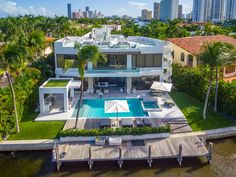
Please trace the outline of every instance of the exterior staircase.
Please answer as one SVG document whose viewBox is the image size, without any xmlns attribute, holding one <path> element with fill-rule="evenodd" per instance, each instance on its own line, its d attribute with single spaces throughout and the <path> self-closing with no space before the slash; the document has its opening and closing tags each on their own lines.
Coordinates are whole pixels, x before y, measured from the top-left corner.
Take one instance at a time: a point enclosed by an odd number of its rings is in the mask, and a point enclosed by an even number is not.
<svg viewBox="0 0 236 177">
<path fill-rule="evenodd" d="M 164 56 L 162 57 L 164 57 L 163 61 L 164 59 L 163 64 L 164 72 L 162 76 L 162 80 L 165 82 L 170 83 L 172 83 L 172 78 L 171 80 L 172 72 L 172 68 L 173 58 L 171 54 L 172 51 L 171 46 L 167 41 L 164 48 Z"/>
</svg>

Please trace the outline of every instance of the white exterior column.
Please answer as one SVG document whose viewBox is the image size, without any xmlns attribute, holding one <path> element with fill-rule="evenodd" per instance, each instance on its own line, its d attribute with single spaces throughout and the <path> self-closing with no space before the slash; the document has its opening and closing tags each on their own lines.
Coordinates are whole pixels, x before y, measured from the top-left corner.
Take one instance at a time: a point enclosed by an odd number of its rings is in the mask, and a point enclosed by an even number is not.
<svg viewBox="0 0 236 177">
<path fill-rule="evenodd" d="M 40 109 L 40 113 L 44 113 L 45 111 L 45 105 L 44 94 L 42 90 L 42 89 L 39 88 L 39 99 Z"/>
<path fill-rule="evenodd" d="M 93 82 L 94 78 L 89 77 L 88 80 L 88 90 L 93 91 L 94 89 L 94 83 Z"/>
<path fill-rule="evenodd" d="M 160 76 L 159 74 L 159 82 L 163 82 L 163 77 L 162 79 L 163 75 L 162 73 Z"/>
<path fill-rule="evenodd" d="M 127 55 L 127 69 L 132 69 L 132 55 Z"/>
<path fill-rule="evenodd" d="M 69 103 L 68 98 L 68 91 L 66 88 L 65 91 L 63 95 L 64 95 L 64 112 L 68 112 L 68 107 Z"/>
<path fill-rule="evenodd" d="M 126 80 L 126 85 L 127 93 L 130 93 L 132 88 L 132 78 L 131 77 L 127 77 Z"/>
<path fill-rule="evenodd" d="M 71 88 L 70 91 L 70 98 L 74 98 L 74 88 Z"/>
<path fill-rule="evenodd" d="M 88 70 L 93 70 L 93 66 L 92 62 L 88 62 L 87 67 Z"/>
</svg>

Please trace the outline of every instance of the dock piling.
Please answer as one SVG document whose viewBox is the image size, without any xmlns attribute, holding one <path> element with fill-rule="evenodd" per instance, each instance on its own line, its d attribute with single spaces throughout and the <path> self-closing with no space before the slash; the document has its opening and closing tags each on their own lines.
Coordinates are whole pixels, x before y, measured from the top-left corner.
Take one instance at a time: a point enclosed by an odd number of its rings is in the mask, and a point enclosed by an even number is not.
<svg viewBox="0 0 236 177">
<path fill-rule="evenodd" d="M 119 157 L 118 164 L 121 169 L 123 164 L 122 155 L 122 149 L 123 148 L 119 147 Z"/>
<path fill-rule="evenodd" d="M 61 165 L 59 152 L 59 148 L 58 144 L 55 144 L 54 149 L 55 154 L 56 152 L 56 159 L 57 171 L 59 171 Z"/>
<path fill-rule="evenodd" d="M 148 157 L 147 161 L 149 165 L 150 169 L 152 165 L 152 148 L 150 144 L 148 147 Z"/>
<path fill-rule="evenodd" d="M 208 162 L 210 165 L 212 161 L 213 147 L 213 143 L 210 142 L 209 144 L 208 151 L 207 160 L 208 158 Z"/>
<path fill-rule="evenodd" d="M 178 162 L 181 167 L 183 159 L 182 156 L 182 151 L 183 147 L 182 149 L 182 144 L 179 144 L 179 153 L 177 159 Z"/>
<path fill-rule="evenodd" d="M 89 170 L 93 169 L 92 168 L 93 163 L 92 158 L 92 150 L 90 145 L 89 150 L 89 161 L 88 159 Z"/>
</svg>

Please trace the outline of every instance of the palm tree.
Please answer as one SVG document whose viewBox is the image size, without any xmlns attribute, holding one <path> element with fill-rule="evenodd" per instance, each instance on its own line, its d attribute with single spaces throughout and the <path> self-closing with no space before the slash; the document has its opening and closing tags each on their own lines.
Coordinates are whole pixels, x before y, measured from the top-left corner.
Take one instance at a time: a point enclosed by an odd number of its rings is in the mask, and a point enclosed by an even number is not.
<svg viewBox="0 0 236 177">
<path fill-rule="evenodd" d="M 44 51 L 46 47 L 46 39 L 44 33 L 41 31 L 33 31 L 30 35 L 28 39 L 28 43 L 27 45 L 31 50 L 32 54 L 34 55 L 36 59 L 42 54 L 42 51 Z"/>
<path fill-rule="evenodd" d="M 14 112 L 16 124 L 17 133 L 21 132 L 20 131 L 18 116 L 16 103 L 15 94 L 15 93 L 12 82 L 12 74 L 15 74 L 19 72 L 25 65 L 25 56 L 27 55 L 27 51 L 25 47 L 14 44 L 9 44 L 1 48 L 0 53 L 0 70 L 6 74 L 9 84 L 11 92 L 13 102 Z"/>
<path fill-rule="evenodd" d="M 77 55 L 78 59 L 78 64 L 77 62 L 78 67 L 78 71 L 80 76 L 81 84 L 81 89 L 79 101 L 77 114 L 76 117 L 75 127 L 77 130 L 78 126 L 78 121 L 80 109 L 82 102 L 84 87 L 85 68 L 86 64 L 89 62 L 96 64 L 97 62 L 101 62 L 105 61 L 105 58 L 103 54 L 99 51 L 98 47 L 97 47 L 93 45 L 82 46 L 80 45 L 75 45 L 75 47 L 78 51 Z M 69 60 L 65 61 L 65 69 L 71 68 L 72 65 L 73 67 L 74 61 L 72 60 Z"/>
<path fill-rule="evenodd" d="M 206 114 L 209 96 L 210 94 L 212 85 L 214 72 L 216 72 L 216 86 L 215 101 L 215 105 L 217 105 L 218 85 L 218 68 L 222 66 L 226 65 L 230 62 L 228 61 L 233 61 L 233 53 L 231 52 L 232 48 L 233 47 L 228 44 L 227 44 L 220 42 L 217 42 L 213 43 L 206 43 L 203 45 L 203 49 L 201 53 L 199 54 L 199 58 L 205 66 L 209 68 L 210 70 L 209 82 L 207 92 L 206 94 L 204 107 L 203 114 L 203 119 L 206 119 Z"/>
<path fill-rule="evenodd" d="M 236 51 L 233 45 L 226 43 L 224 43 L 218 42 L 220 53 L 217 59 L 216 60 L 217 64 L 215 69 L 216 81 L 215 96 L 214 107 L 214 111 L 218 112 L 217 111 L 218 98 L 218 94 L 219 76 L 219 69 L 223 67 L 228 66 L 234 63 L 236 59 Z"/>
</svg>

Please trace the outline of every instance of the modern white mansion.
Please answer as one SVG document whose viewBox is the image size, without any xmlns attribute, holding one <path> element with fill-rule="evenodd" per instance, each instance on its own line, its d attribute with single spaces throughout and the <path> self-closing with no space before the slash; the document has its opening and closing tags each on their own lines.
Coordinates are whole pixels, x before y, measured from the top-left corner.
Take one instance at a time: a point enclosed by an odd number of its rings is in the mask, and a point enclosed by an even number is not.
<svg viewBox="0 0 236 177">
<path fill-rule="evenodd" d="M 59 40 L 54 43 L 55 51 L 55 72 L 57 78 L 71 78 L 78 79 L 79 75 L 76 63 L 77 55 L 77 50 L 74 48 L 75 44 L 88 45 L 96 45 L 100 50 L 103 53 L 107 56 L 107 61 L 104 63 L 98 63 L 94 65 L 91 63 L 87 63 L 85 75 L 85 89 L 89 93 L 95 93 L 100 88 L 104 86 L 112 90 L 122 90 L 130 93 L 132 89 L 139 90 L 148 90 L 153 82 L 156 81 L 171 82 L 172 68 L 171 66 L 172 62 L 171 50 L 164 41 L 156 39 L 138 36 L 130 36 L 126 38 L 122 35 L 111 35 L 111 28 L 95 28 L 89 33 L 81 37 L 69 36 Z M 74 60 L 74 66 L 70 69 L 64 70 L 65 60 Z"/>
</svg>

